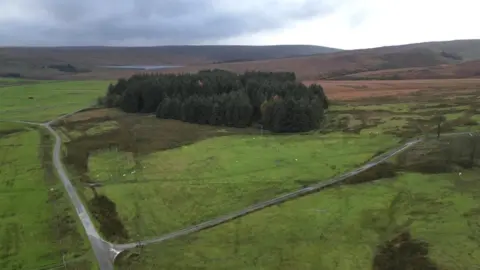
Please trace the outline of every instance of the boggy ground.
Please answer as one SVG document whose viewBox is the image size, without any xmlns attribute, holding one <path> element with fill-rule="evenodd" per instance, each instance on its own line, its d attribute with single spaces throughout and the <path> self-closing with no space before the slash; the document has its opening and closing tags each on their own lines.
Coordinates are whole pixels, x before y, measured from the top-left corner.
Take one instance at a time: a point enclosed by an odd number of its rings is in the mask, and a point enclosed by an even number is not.
<svg viewBox="0 0 480 270">
<path fill-rule="evenodd" d="M 365 101 L 370 101 L 374 98 L 387 98 L 399 102 L 404 102 L 411 101 L 416 102 L 423 101 L 421 102 L 429 101 L 433 99 L 442 98 L 446 96 L 455 98 L 460 95 L 478 92 L 480 88 L 480 78 L 470 78 L 468 79 L 440 79 L 418 80 L 375 80 L 357 81 L 353 80 L 339 81 L 319 80 L 321 81 L 304 81 L 307 85 L 313 83 L 319 83 L 324 87 L 326 95 L 332 100 Z"/>
</svg>

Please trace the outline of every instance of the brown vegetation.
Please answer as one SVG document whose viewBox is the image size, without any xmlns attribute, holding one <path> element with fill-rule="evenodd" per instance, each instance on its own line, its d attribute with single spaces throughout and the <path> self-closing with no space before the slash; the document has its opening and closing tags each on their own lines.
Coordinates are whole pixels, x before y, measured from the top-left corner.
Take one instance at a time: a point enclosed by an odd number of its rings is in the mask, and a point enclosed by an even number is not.
<svg viewBox="0 0 480 270">
<path fill-rule="evenodd" d="M 435 270 L 440 269 L 428 258 L 429 246 L 427 242 L 415 239 L 412 238 L 410 232 L 406 231 L 396 236 L 395 238 L 384 243 L 378 247 L 378 250 L 373 261 L 373 270 L 402 270 L 406 269 L 415 270 Z"/>
<path fill-rule="evenodd" d="M 258 130 L 251 128 L 244 129 L 192 124 L 174 120 L 162 119 L 136 114 L 126 114 L 115 109 L 101 109 L 81 112 L 67 118 L 60 122 L 58 128 L 67 137 L 69 141 L 65 143 L 66 150 L 65 163 L 71 166 L 80 176 L 80 180 L 85 183 L 91 183 L 92 181 L 87 174 L 88 170 L 88 158 L 90 154 L 96 151 L 113 147 L 126 152 L 131 152 L 136 155 L 139 154 L 146 154 L 158 151 L 165 150 L 196 142 L 208 138 L 220 136 L 226 136 L 234 134 L 259 134 Z M 101 130 L 96 134 L 87 135 L 86 131 L 95 126 L 101 127 L 107 121 L 115 121 L 118 125 L 117 129 Z M 71 133 L 77 133 L 81 135 L 77 137 L 71 137 Z"/>
<path fill-rule="evenodd" d="M 404 78 L 410 79 L 463 77 L 476 76 L 473 70 L 478 65 L 474 62 L 455 66 L 463 61 L 476 60 L 480 59 L 480 40 L 458 40 L 460 41 L 434 42 L 335 52 L 334 49 L 317 46 L 191 46 L 178 46 L 123 48 L 105 47 L 17 48 L 0 48 L 0 59 L 5 63 L 0 69 L 0 74 L 19 75 L 32 78 L 67 79 L 112 79 L 129 76 L 139 71 L 98 68 L 103 65 L 177 65 L 186 67 L 160 70 L 167 73 L 194 72 L 203 69 L 225 69 L 237 72 L 243 72 L 247 70 L 274 71 L 292 71 L 297 73 L 300 80 L 307 80 L 337 78 L 357 73 L 391 69 L 408 69 L 419 70 Z M 64 72 L 47 67 L 51 65 L 71 65 L 77 69 L 87 69 L 91 72 Z M 446 69 L 459 70 L 445 75 L 443 65 L 451 66 Z"/>
<path fill-rule="evenodd" d="M 362 72 L 334 78 L 341 80 L 393 80 L 391 79 L 400 80 L 423 79 L 443 79 L 466 78 L 480 78 L 480 61 L 477 60 L 473 61 L 469 61 L 456 64 L 446 64 L 429 67 L 413 68 L 390 69 L 374 71 Z"/>
<path fill-rule="evenodd" d="M 306 81 L 306 84 L 317 83 L 322 85 L 327 96 L 332 100 L 350 100 L 380 97 L 386 97 L 399 98 L 405 101 L 411 100 L 428 99 L 434 96 L 445 95 L 453 97 L 458 94 L 471 93 L 480 89 L 480 79 L 441 79 L 437 80 L 384 80 L 362 81 L 329 81 L 323 80 L 317 81 Z M 424 97 L 419 95 L 425 95 Z"/>
<path fill-rule="evenodd" d="M 375 49 L 363 50 L 345 51 L 334 53 L 300 57 L 280 59 L 256 61 L 216 64 L 193 66 L 168 70 L 164 72 L 195 72 L 202 69 L 224 69 L 236 72 L 243 72 L 247 70 L 272 71 L 292 71 L 296 73 L 299 79 L 323 79 L 372 70 L 380 70 L 390 68 L 416 67 L 433 66 L 442 64 L 455 63 L 456 60 L 442 56 L 441 53 L 426 49 L 394 50 L 383 52 L 384 49 L 380 49 L 380 53 Z"/>
<path fill-rule="evenodd" d="M 239 61 L 250 61 L 262 59 L 271 59 L 333 52 L 339 50 L 320 46 L 300 45 L 282 45 L 280 46 L 170 46 L 148 47 L 49 47 L 25 48 L 21 47 L 7 48 L 0 48 L 0 61 L 2 65 L 0 69 L 0 76 L 37 78 L 46 79 L 95 78 L 116 78 L 126 71 L 102 68 L 100 66 L 117 65 L 167 65 L 180 66 Z"/>
<path fill-rule="evenodd" d="M 344 51 L 326 54 L 292 58 L 245 62 L 217 64 L 213 65 L 193 66 L 165 71 L 168 72 L 194 72 L 200 69 L 213 68 L 225 69 L 237 72 L 242 72 L 246 70 L 277 71 L 292 71 L 296 73 L 300 79 L 305 80 L 333 78 L 350 74 L 368 71 L 403 68 L 426 67 L 431 67 L 440 65 L 460 63 L 464 61 L 480 59 L 480 40 L 456 40 L 458 41 L 437 42 L 433 42 L 383 47 L 368 49 Z M 422 78 L 437 78 L 434 76 Z"/>
</svg>

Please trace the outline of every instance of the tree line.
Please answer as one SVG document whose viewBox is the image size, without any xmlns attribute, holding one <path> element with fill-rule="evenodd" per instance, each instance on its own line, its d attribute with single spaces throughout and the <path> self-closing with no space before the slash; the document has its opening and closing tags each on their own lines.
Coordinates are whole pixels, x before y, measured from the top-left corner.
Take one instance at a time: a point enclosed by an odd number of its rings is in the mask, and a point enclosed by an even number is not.
<svg viewBox="0 0 480 270">
<path fill-rule="evenodd" d="M 109 85 L 107 93 L 99 102 L 108 107 L 117 107 L 128 113 L 155 113 L 158 118 L 179 120 L 192 123 L 237 127 L 246 127 L 256 123 L 274 132 L 301 132 L 318 128 L 323 118 L 324 110 L 328 108 L 328 101 L 321 86 L 315 84 L 308 86 L 298 82 L 294 73 L 290 72 L 259 72 L 253 71 L 237 74 L 222 70 L 206 70 L 193 74 L 136 74 L 127 79 L 121 78 L 114 84 Z"/>
</svg>

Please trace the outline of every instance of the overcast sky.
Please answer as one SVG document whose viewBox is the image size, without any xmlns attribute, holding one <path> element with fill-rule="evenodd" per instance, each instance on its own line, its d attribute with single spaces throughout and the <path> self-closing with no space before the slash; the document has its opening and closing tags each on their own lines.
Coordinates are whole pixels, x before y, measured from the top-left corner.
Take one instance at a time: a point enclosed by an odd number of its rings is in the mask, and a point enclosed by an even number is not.
<svg viewBox="0 0 480 270">
<path fill-rule="evenodd" d="M 432 0 L 0 0 L 0 46 L 33 45 L 127 45 L 137 46 L 195 44 L 243 44 L 247 45 L 278 44 L 312 44 L 347 49 L 362 48 L 436 40 L 469 39 L 480 39 L 479 0 L 436 1 Z"/>
</svg>

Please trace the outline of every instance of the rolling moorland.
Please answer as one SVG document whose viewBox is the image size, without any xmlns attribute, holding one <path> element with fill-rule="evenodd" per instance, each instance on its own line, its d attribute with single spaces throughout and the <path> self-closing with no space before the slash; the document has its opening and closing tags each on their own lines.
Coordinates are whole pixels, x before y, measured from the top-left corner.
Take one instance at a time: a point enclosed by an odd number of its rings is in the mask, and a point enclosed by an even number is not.
<svg viewBox="0 0 480 270">
<path fill-rule="evenodd" d="M 167 65 L 179 66 L 238 61 L 249 61 L 265 59 L 270 59 L 335 52 L 339 50 L 327 47 L 303 45 L 280 45 L 278 46 L 172 46 L 150 47 L 88 47 L 22 48 L 17 47 L 11 48 L 0 48 L 0 75 L 42 79 L 57 79 L 86 76 L 90 78 L 112 73 L 111 71 L 100 67 L 112 65 Z"/>
<path fill-rule="evenodd" d="M 169 68 L 158 71 L 171 73 L 194 72 L 207 69 L 223 69 L 241 73 L 250 70 L 294 72 L 300 80 L 332 79 L 349 80 L 351 74 L 389 69 L 411 69 L 426 68 L 426 71 L 409 73 L 408 76 L 388 73 L 382 76 L 368 77 L 360 75 L 356 76 L 368 79 L 426 79 L 478 77 L 478 71 L 480 56 L 480 40 L 457 40 L 453 41 L 431 42 L 357 50 L 341 50 L 319 46 L 297 45 L 271 46 L 171 46 L 149 47 L 68 47 L 46 48 L 0 48 L 0 76 L 12 76 L 35 79 L 93 80 L 104 79 L 115 80 L 121 77 L 129 77 L 138 71 L 101 68 L 102 66 L 117 65 L 153 65 L 182 66 L 178 68 Z M 445 73 L 445 64 L 450 72 Z"/>
<path fill-rule="evenodd" d="M 270 87 L 261 87 L 251 81 L 245 93 L 237 92 L 229 80 L 216 82 L 228 88 L 214 90 L 208 72 L 198 75 L 187 75 L 173 83 L 160 75 L 135 77 L 123 88 L 118 80 L 66 80 L 0 79 L 0 120 L 43 123 L 86 107 L 95 108 L 77 112 L 51 124 L 62 140 L 62 160 L 70 179 L 101 236 L 122 252 L 115 260 L 116 269 L 453 269 L 472 269 L 480 264 L 478 210 L 480 139 L 480 79 L 449 77 L 442 79 L 412 80 L 318 80 L 317 76 L 302 82 L 307 86 L 317 83 L 322 86 L 306 88 L 290 81 L 289 73 L 277 74 L 286 78 L 277 84 L 268 79 Z M 63 267 L 70 269 L 105 269 L 98 266 L 87 237 L 52 163 L 53 138 L 44 127 L 25 123 L 0 122 L 0 163 L 3 205 L 0 209 L 0 249 L 2 269 L 31 269 Z M 319 192 L 264 209 L 211 228 L 152 244 L 141 241 L 159 237 L 297 190 L 315 186 L 375 160 L 382 160 L 378 164 Z M 422 139 L 404 151 L 387 158 L 378 158 L 383 154 L 416 138 Z M 446 58 L 444 65 L 461 65 L 465 62 Z M 171 98 L 160 100 L 154 94 L 165 92 Z M 200 88 L 210 93 L 208 97 L 198 98 Z M 214 65 L 250 65 L 256 61 L 250 62 Z M 221 110 L 226 110 L 222 117 L 210 117 Z M 328 107 L 325 114 L 314 114 Z M 254 115 L 247 122 L 243 116 Z M 235 75 L 223 73 L 228 79 Z"/>
<path fill-rule="evenodd" d="M 396 46 L 357 50 L 342 51 L 334 53 L 321 54 L 284 59 L 278 59 L 244 62 L 215 64 L 192 66 L 168 70 L 164 72 L 193 72 L 204 69 L 223 69 L 238 72 L 243 72 L 247 70 L 276 71 L 292 71 L 296 73 L 298 78 L 302 80 L 329 79 L 340 79 L 345 80 L 352 79 L 348 75 L 371 71 L 378 71 L 387 69 L 426 68 L 432 72 L 428 73 L 420 73 L 407 79 L 435 79 L 443 77 L 434 70 L 429 68 L 436 66 L 453 65 L 474 61 L 462 67 L 467 69 L 467 74 L 460 73 L 455 76 L 449 76 L 444 78 L 460 78 L 471 77 L 470 73 L 478 77 L 478 67 L 480 56 L 480 40 L 461 40 L 447 42 L 434 42 Z M 401 79 L 401 77 L 395 77 L 393 73 L 390 77 L 381 79 Z"/>
</svg>

